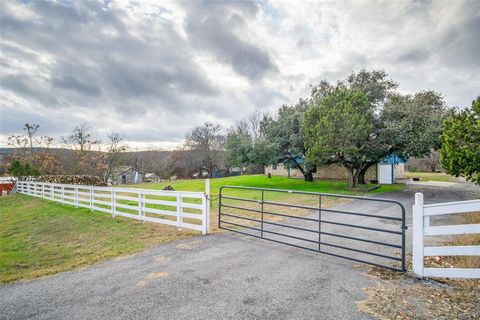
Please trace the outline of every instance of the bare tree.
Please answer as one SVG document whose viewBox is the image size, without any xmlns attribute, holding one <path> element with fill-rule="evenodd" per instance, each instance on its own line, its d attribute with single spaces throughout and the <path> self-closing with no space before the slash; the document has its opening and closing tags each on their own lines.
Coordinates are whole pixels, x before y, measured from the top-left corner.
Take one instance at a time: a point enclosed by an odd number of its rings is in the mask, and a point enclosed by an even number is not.
<svg viewBox="0 0 480 320">
<path fill-rule="evenodd" d="M 32 124 L 26 123 L 24 126 L 24 131 L 26 131 L 30 150 L 30 157 L 33 157 L 34 147 L 34 142 L 35 136 L 37 131 L 40 126 L 37 124 Z"/>
<path fill-rule="evenodd" d="M 25 123 L 24 127 L 25 135 L 13 135 L 8 138 L 8 144 L 15 148 L 12 158 L 28 164 L 34 170 L 41 174 L 59 174 L 62 170 L 62 166 L 60 160 L 57 155 L 53 154 L 50 149 L 53 144 L 54 139 L 46 135 L 38 137 L 36 136 L 41 125 Z"/>
<path fill-rule="evenodd" d="M 167 179 L 171 177 L 173 175 L 174 171 L 172 157 L 163 157 L 156 161 L 156 165 L 154 171 L 154 173 L 163 179 Z"/>
<path fill-rule="evenodd" d="M 13 157 L 19 159 L 26 159 L 27 157 L 27 153 L 28 139 L 23 135 L 13 135 L 8 137 L 8 145 L 14 148 Z"/>
<path fill-rule="evenodd" d="M 220 168 L 224 163 L 225 151 L 224 153 L 225 143 L 225 136 L 221 134 L 221 125 L 206 122 L 203 126 L 198 126 L 189 132 L 186 137 L 186 147 L 195 152 L 195 154 L 198 160 L 198 168 L 200 172 L 204 170 L 208 172 L 209 177 L 212 177 L 213 171 Z"/>
<path fill-rule="evenodd" d="M 74 170 L 74 174 L 86 174 L 98 176 L 103 175 L 106 169 L 106 165 L 105 154 L 102 153 L 100 149 L 100 140 L 96 139 L 87 123 L 84 123 L 74 128 L 71 134 L 66 137 L 62 137 L 63 142 L 71 147 L 75 152 L 77 158 Z"/>
<path fill-rule="evenodd" d="M 429 155 L 426 158 L 431 171 L 432 172 L 436 172 L 437 168 L 440 164 L 440 153 L 437 151 L 433 149 L 431 149 L 431 151 Z"/>
<path fill-rule="evenodd" d="M 108 135 L 107 159 L 107 171 L 105 175 L 105 183 L 112 176 L 114 168 L 118 165 L 120 158 L 121 154 L 127 150 L 127 146 L 123 143 L 126 136 L 123 133 L 113 132 Z"/>
<path fill-rule="evenodd" d="M 250 130 L 250 132 L 254 140 L 260 136 L 261 123 L 263 116 L 261 112 L 257 110 L 254 111 L 254 112 L 250 114 L 247 118 L 247 123 Z"/>
<path fill-rule="evenodd" d="M 35 136 L 39 128 L 39 124 L 33 124 L 25 123 L 23 130 L 27 133 L 24 135 L 13 135 L 8 138 L 8 145 L 18 149 L 17 152 L 17 156 L 23 158 L 23 160 L 27 160 L 32 163 L 33 158 L 34 148 L 36 141 Z M 25 159 L 27 157 L 28 155 L 28 159 Z"/>
<path fill-rule="evenodd" d="M 90 150 L 95 145 L 97 145 L 101 142 L 95 138 L 91 132 L 91 129 L 87 122 L 80 125 L 74 128 L 71 134 L 66 137 L 62 137 L 63 142 L 68 145 L 72 146 L 74 150 L 78 151 L 80 154 L 84 154 L 85 152 Z"/>
<path fill-rule="evenodd" d="M 193 174 L 197 171 L 200 166 L 200 159 L 195 155 L 196 153 L 195 151 L 187 149 L 186 147 L 181 147 L 172 152 L 171 156 L 172 162 L 172 167 L 175 175 L 179 178 L 191 178 Z"/>
</svg>

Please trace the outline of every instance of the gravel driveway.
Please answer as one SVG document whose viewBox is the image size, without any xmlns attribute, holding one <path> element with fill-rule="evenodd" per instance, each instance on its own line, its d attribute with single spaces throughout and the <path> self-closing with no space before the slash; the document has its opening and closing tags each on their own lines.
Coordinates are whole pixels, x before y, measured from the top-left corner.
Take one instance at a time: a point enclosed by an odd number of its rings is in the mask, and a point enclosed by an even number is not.
<svg viewBox="0 0 480 320">
<path fill-rule="evenodd" d="M 363 275 L 367 267 L 350 261 L 232 233 L 221 233 L 216 235 L 202 236 L 158 246 L 136 255 L 112 260 L 82 269 L 36 280 L 0 286 L 0 319 L 233 319 L 371 319 L 357 311 L 355 302 L 366 298 L 361 287 L 375 285 L 375 280 Z M 379 196 L 398 200 L 407 207 L 408 224 L 411 224 L 411 207 L 414 191 L 425 191 L 426 203 L 456 201 L 475 197 L 480 198 L 480 189 L 468 184 L 460 183 L 449 187 L 410 186 L 408 191 L 397 192 Z M 359 209 L 358 200 L 341 206 L 342 208 Z M 377 208 L 373 205 L 372 211 L 390 209 L 385 207 Z"/>
</svg>

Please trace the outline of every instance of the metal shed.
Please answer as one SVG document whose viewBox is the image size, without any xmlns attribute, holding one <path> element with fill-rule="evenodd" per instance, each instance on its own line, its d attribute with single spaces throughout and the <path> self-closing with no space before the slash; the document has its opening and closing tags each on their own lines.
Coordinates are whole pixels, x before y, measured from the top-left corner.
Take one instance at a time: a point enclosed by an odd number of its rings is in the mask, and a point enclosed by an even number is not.
<svg viewBox="0 0 480 320">
<path fill-rule="evenodd" d="M 396 176 L 395 171 L 395 166 L 403 166 L 406 161 L 402 158 L 398 156 L 394 155 L 390 155 L 382 160 L 377 165 L 377 178 L 379 184 L 394 184 Z"/>
</svg>

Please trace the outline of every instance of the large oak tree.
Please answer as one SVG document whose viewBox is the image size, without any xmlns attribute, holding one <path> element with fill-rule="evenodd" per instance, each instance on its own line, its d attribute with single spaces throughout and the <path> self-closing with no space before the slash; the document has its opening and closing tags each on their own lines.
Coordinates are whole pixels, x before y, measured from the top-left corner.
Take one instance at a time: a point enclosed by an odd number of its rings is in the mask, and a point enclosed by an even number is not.
<svg viewBox="0 0 480 320">
<path fill-rule="evenodd" d="M 453 111 L 446 119 L 444 123 L 444 130 L 442 136 L 441 161 L 443 167 L 447 172 L 456 176 L 463 176 L 479 185 L 480 185 L 480 96 L 472 103 L 472 107 L 462 111 Z"/>
</svg>

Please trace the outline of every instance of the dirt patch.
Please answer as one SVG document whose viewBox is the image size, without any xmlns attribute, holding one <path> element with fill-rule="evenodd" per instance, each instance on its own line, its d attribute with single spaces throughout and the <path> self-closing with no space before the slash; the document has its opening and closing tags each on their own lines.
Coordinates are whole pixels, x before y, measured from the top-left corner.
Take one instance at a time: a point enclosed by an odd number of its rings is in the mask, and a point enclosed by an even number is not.
<svg viewBox="0 0 480 320">
<path fill-rule="evenodd" d="M 176 247 L 177 249 L 184 250 L 191 250 L 195 248 L 202 241 L 192 241 L 192 242 L 177 244 Z"/>
<path fill-rule="evenodd" d="M 169 258 L 164 256 L 159 256 L 155 258 L 155 261 L 158 262 L 165 262 L 169 260 Z"/>
<path fill-rule="evenodd" d="M 137 286 L 141 288 L 143 288 L 147 286 L 151 281 L 159 278 L 163 278 L 168 276 L 169 274 L 166 272 L 155 272 L 148 274 L 144 279 L 137 283 Z"/>
</svg>

